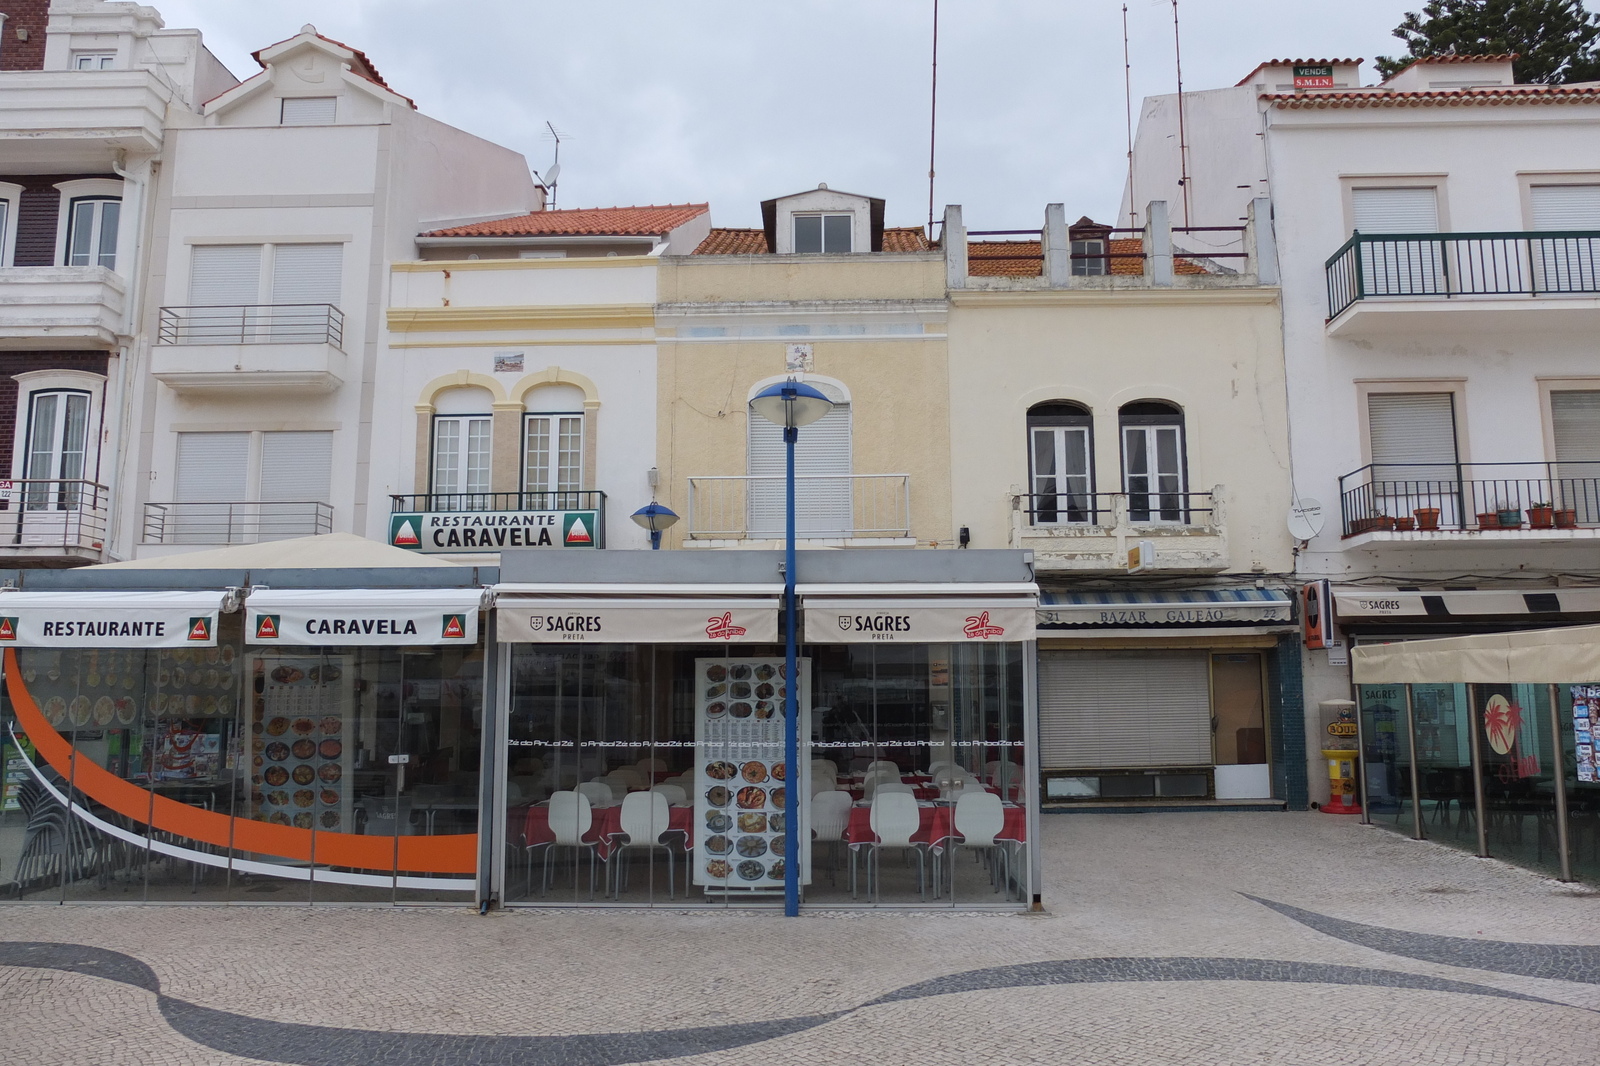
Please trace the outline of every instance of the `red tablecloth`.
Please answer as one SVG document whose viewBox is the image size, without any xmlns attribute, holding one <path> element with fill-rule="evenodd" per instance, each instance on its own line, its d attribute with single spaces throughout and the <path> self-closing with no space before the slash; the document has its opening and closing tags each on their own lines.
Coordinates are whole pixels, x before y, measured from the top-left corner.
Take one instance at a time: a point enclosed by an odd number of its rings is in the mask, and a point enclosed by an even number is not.
<svg viewBox="0 0 1600 1066">
<path fill-rule="evenodd" d="M 913 843 L 923 843 L 942 847 L 945 841 L 956 835 L 953 824 L 954 806 L 919 806 L 920 828 L 911 838 Z M 852 848 L 878 840 L 870 825 L 871 810 L 870 806 L 855 806 L 852 810 L 844 838 Z M 995 836 L 997 840 L 1021 842 L 1026 840 L 1026 810 L 1021 806 L 1007 805 L 1004 809 L 1004 822 L 1002 830 Z"/>
<path fill-rule="evenodd" d="M 598 855 L 606 860 L 619 843 L 614 839 L 623 835 L 620 827 L 621 805 L 616 806 L 591 808 L 592 818 L 591 828 L 583 838 L 584 843 L 595 845 Z M 556 838 L 549 826 L 549 808 L 545 806 L 528 807 L 524 828 L 524 845 L 529 846 L 553 842 Z M 688 806 L 669 807 L 669 832 L 684 833 L 686 847 L 693 847 L 693 808 Z"/>
</svg>

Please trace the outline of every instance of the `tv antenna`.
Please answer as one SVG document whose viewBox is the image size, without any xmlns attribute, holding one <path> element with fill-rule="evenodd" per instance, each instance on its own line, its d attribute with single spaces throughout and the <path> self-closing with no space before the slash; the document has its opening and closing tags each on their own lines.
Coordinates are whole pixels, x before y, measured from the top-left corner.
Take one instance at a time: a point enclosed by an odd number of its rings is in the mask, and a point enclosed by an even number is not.
<svg viewBox="0 0 1600 1066">
<path fill-rule="evenodd" d="M 1134 184 L 1133 126 L 1131 116 L 1131 63 L 1129 43 L 1128 16 L 1128 8 L 1125 2 L 1122 6 L 1122 26 L 1124 53 L 1125 97 L 1125 117 L 1127 141 L 1128 194 L 1130 226 L 1137 229 L 1139 214 Z"/>
<path fill-rule="evenodd" d="M 927 234 L 930 242 L 933 238 L 933 230 L 935 222 L 935 154 L 936 136 L 937 90 L 938 5 L 938 0 L 933 0 L 932 53 L 930 103 L 930 144 L 929 185 L 929 208 Z"/>
<path fill-rule="evenodd" d="M 1186 137 L 1183 85 L 1181 71 L 1181 37 L 1179 25 L 1179 0 L 1171 0 L 1173 12 L 1176 74 L 1177 86 L 1177 109 L 1180 159 L 1180 184 L 1183 193 L 1184 227 L 1191 226 L 1190 212 L 1191 200 L 1188 148 Z"/>
<path fill-rule="evenodd" d="M 538 171 L 533 171 L 534 175 L 547 190 L 549 194 L 547 210 L 556 210 L 556 193 L 560 172 L 559 154 L 561 141 L 561 135 L 548 120 L 546 124 L 549 138 L 553 139 L 555 145 L 553 162 L 542 176 Z"/>
</svg>

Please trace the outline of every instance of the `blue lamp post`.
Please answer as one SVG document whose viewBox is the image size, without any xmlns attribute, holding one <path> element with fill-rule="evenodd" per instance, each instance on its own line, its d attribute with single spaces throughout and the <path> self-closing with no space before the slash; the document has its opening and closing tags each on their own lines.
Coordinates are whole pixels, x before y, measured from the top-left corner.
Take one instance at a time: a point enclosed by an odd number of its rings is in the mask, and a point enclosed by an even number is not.
<svg viewBox="0 0 1600 1066">
<path fill-rule="evenodd" d="M 799 765 L 797 646 L 795 471 L 795 449 L 799 428 L 819 420 L 832 410 L 834 403 L 818 389 L 791 378 L 762 390 L 749 401 L 753 412 L 783 428 L 786 458 L 785 636 L 786 640 L 785 757 L 787 786 L 785 790 L 785 818 L 788 829 L 785 842 L 785 912 L 788 917 L 798 915 L 800 879 L 799 799 L 810 777 Z"/>
<path fill-rule="evenodd" d="M 630 516 L 635 523 L 649 532 L 652 551 L 660 549 L 662 532 L 679 521 L 679 516 L 667 507 L 653 501 Z"/>
</svg>

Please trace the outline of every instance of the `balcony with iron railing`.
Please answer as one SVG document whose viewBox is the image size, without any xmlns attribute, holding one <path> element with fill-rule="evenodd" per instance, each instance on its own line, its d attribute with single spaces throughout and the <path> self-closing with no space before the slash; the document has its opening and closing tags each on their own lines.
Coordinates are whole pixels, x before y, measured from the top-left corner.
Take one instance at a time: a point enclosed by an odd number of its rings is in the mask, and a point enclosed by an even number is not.
<svg viewBox="0 0 1600 1066">
<path fill-rule="evenodd" d="M 79 479 L 23 479 L 0 483 L 0 556 L 13 564 L 24 562 L 30 565 L 72 565 L 104 561 L 104 543 L 107 529 L 108 491 L 104 485 Z"/>
<path fill-rule="evenodd" d="M 1491 322 L 1514 329 L 1529 321 L 1563 329 L 1565 319 L 1591 328 L 1600 317 L 1600 231 L 1542 231 L 1392 234 L 1355 234 L 1325 262 L 1329 331 L 1336 335 L 1357 335 L 1375 330 L 1428 331 L 1450 321 L 1460 329 Z"/>
<path fill-rule="evenodd" d="M 319 304 L 294 304 L 164 307 L 159 310 L 151 374 L 179 391 L 210 392 L 243 388 L 317 392 L 331 391 L 341 383 L 346 373 L 344 317 L 338 306 Z"/>
<path fill-rule="evenodd" d="M 606 492 L 596 490 L 447 493 L 391 494 L 390 544 L 422 552 L 472 554 L 522 547 L 605 547 Z"/>
<path fill-rule="evenodd" d="M 149 545 L 223 545 L 253 543 L 333 532 L 333 505 L 318 501 L 208 501 L 204 502 L 151 502 L 144 505 L 142 543 Z"/>
<path fill-rule="evenodd" d="M 1156 543 L 1155 570 L 1178 573 L 1214 573 L 1228 568 L 1229 555 L 1222 506 L 1222 486 L 1203 492 L 1099 492 L 1021 493 L 1013 494 L 1011 546 L 1033 550 L 1038 570 L 1116 573 L 1126 569 L 1128 546 L 1140 539 Z"/>
<path fill-rule="evenodd" d="M 795 478 L 796 533 L 800 540 L 887 546 L 911 543 L 911 511 L 908 474 L 857 474 L 853 475 L 800 475 Z M 785 536 L 785 476 L 709 476 L 688 478 L 686 538 L 693 544 L 783 540 Z"/>
<path fill-rule="evenodd" d="M 1535 542 L 1593 541 L 1600 538 L 1600 461 L 1493 463 L 1426 463 L 1370 464 L 1340 478 L 1341 531 L 1347 545 L 1361 547 L 1389 544 L 1410 548 L 1447 546 L 1498 541 L 1523 545 Z"/>
</svg>

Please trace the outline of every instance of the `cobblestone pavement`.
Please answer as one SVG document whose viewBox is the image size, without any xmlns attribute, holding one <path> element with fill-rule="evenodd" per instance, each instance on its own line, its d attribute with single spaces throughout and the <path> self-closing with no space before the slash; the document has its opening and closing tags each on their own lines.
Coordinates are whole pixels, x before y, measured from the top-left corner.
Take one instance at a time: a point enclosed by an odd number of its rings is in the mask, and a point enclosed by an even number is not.
<svg viewBox="0 0 1600 1066">
<path fill-rule="evenodd" d="M 535 1064 L 670 1062 L 685 1065 L 962 1062 L 1091 1064 L 1312 1063 L 1593 1064 L 1600 1056 L 1600 893 L 1320 814 L 1049 815 L 1044 818 L 1047 914 L 840 912 L 794 918 L 742 911 L 526 911 L 479 916 L 469 909 L 51 906 L 0 906 L 0 1062 L 41 1065 L 90 1063 Z"/>
</svg>

